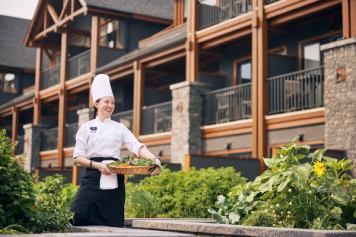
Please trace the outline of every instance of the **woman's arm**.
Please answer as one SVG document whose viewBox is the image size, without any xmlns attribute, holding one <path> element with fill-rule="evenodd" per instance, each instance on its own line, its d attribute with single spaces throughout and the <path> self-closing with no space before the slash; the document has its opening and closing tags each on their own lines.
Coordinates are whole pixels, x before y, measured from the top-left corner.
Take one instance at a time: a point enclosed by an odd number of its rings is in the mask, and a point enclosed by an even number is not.
<svg viewBox="0 0 356 237">
<path fill-rule="evenodd" d="M 107 166 L 104 164 L 100 162 L 96 162 L 88 159 L 84 157 L 79 156 L 74 159 L 74 163 L 79 166 L 84 167 L 93 168 L 99 170 L 102 174 L 106 175 L 110 175 L 111 173 Z"/>
</svg>

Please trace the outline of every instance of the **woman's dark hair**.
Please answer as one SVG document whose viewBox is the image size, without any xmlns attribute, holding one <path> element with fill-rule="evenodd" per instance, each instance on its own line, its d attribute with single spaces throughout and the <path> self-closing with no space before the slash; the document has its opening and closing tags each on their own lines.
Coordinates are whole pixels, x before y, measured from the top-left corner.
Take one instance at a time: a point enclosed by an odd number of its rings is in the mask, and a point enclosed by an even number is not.
<svg viewBox="0 0 356 237">
<path fill-rule="evenodd" d="M 98 109 L 94 106 L 93 105 L 94 110 L 93 117 L 94 120 L 96 118 L 98 111 Z M 100 97 L 99 99 L 95 101 L 95 103 L 99 103 L 100 101 Z"/>
</svg>

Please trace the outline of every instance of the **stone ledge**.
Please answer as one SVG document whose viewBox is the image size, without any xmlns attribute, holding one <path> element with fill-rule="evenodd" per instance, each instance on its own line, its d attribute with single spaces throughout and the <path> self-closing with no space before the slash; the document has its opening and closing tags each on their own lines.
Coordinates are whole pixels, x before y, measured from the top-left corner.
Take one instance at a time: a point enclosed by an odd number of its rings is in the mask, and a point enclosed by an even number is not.
<svg viewBox="0 0 356 237">
<path fill-rule="evenodd" d="M 351 44 L 356 44 L 356 38 L 348 38 L 350 39 L 346 39 L 338 41 L 332 42 L 327 44 L 321 45 L 320 49 L 322 50 L 320 51 L 324 51 L 332 49 L 339 47 L 345 46 Z"/>
<path fill-rule="evenodd" d="M 133 220 L 131 225 L 135 228 L 162 230 L 166 230 L 179 232 L 190 233 L 200 236 L 234 236 L 275 237 L 308 237 L 306 236 L 315 237 L 356 237 L 356 231 L 323 230 L 312 230 L 304 229 L 284 228 L 262 227 L 235 225 L 204 223 L 192 222 L 181 220 L 183 221 L 157 220 Z"/>
</svg>

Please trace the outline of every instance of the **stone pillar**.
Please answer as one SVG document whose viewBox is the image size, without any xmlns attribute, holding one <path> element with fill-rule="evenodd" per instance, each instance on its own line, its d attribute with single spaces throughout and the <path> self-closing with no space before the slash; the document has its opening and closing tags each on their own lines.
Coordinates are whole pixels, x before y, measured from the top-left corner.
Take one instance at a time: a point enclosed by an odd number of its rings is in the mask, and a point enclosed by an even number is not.
<svg viewBox="0 0 356 237">
<path fill-rule="evenodd" d="M 34 172 L 36 168 L 40 167 L 41 163 L 40 156 L 41 134 L 40 133 L 46 128 L 44 127 L 46 126 L 42 125 L 27 124 L 23 126 L 25 132 L 24 139 L 24 143 L 25 169 L 26 169 L 30 172 Z"/>
<path fill-rule="evenodd" d="M 172 93 L 172 128 L 171 151 L 171 163 L 181 163 L 184 170 L 184 155 L 197 154 L 201 153 L 201 130 L 200 130 L 202 118 L 202 95 L 209 91 L 209 85 L 201 82 L 196 82 L 184 81 L 170 86 Z"/>
<path fill-rule="evenodd" d="M 325 74 L 324 105 L 325 103 L 325 147 L 328 149 L 332 149 L 345 150 L 348 159 L 349 159 L 356 163 L 356 38 L 353 38 L 331 43 L 322 46 L 321 48 L 324 54 Z M 353 171 L 353 176 L 356 177 L 356 167 Z"/>
<path fill-rule="evenodd" d="M 86 122 L 91 120 L 92 118 L 93 120 L 94 110 L 93 108 L 85 108 L 77 111 L 78 119 L 78 128 L 79 128 Z"/>
<path fill-rule="evenodd" d="M 93 117 L 94 113 L 94 109 L 92 108 L 85 108 L 77 111 L 78 119 L 78 129 L 86 122 L 91 120 Z M 75 185 L 80 184 L 81 180 L 85 173 L 85 168 L 76 166 L 77 165 L 73 165 L 72 179 L 72 183 Z"/>
</svg>

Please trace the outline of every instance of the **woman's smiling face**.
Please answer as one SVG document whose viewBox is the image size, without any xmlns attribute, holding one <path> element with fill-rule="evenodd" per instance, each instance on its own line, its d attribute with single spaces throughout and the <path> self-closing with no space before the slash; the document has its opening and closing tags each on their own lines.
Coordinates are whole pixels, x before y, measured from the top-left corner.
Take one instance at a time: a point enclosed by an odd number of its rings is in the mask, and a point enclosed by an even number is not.
<svg viewBox="0 0 356 237">
<path fill-rule="evenodd" d="M 94 104 L 98 111 L 98 116 L 101 118 L 107 118 L 111 116 L 115 108 L 115 100 L 113 96 L 107 96 L 100 98 L 99 101 Z"/>
</svg>

